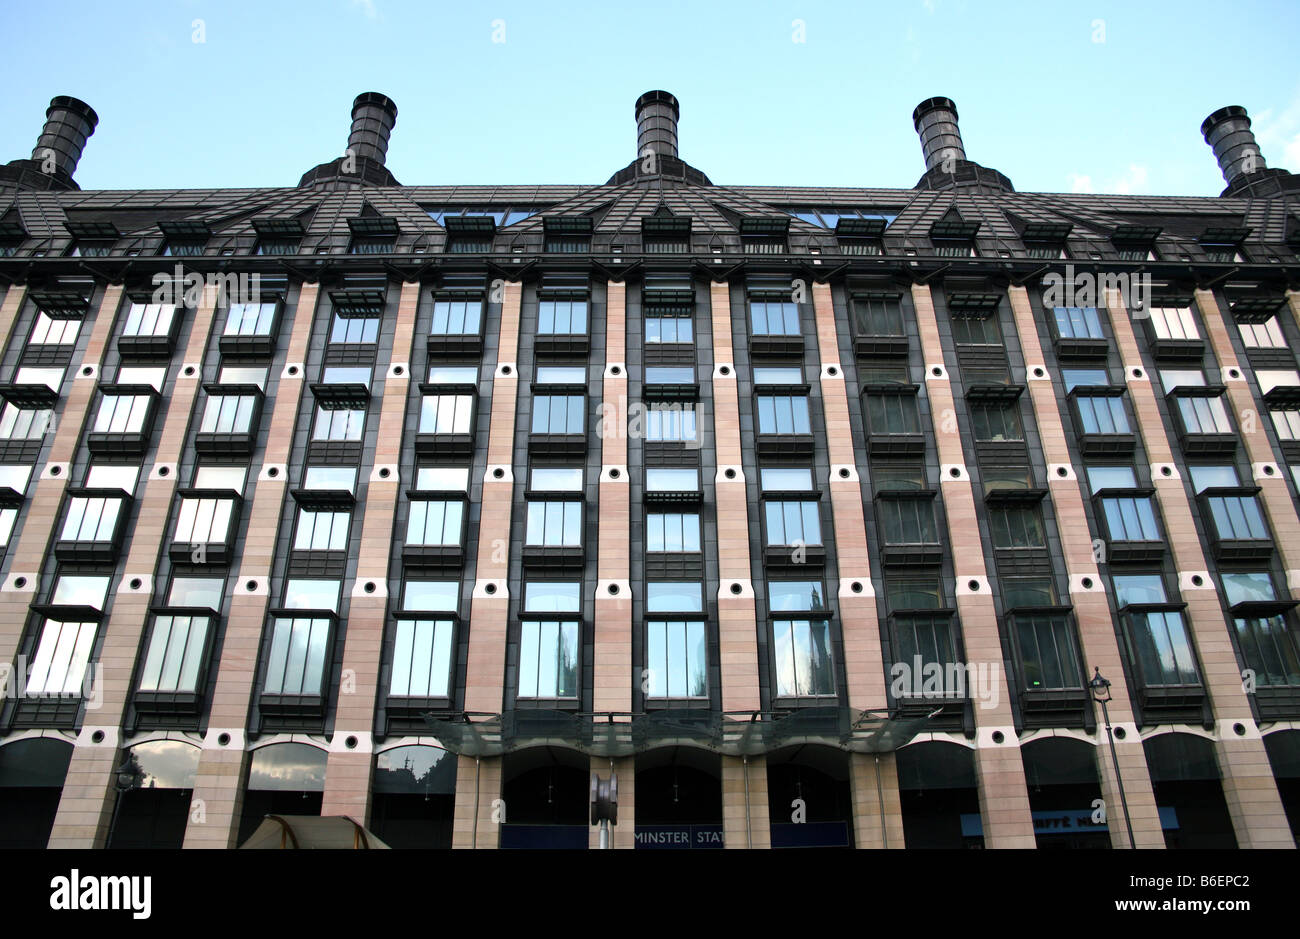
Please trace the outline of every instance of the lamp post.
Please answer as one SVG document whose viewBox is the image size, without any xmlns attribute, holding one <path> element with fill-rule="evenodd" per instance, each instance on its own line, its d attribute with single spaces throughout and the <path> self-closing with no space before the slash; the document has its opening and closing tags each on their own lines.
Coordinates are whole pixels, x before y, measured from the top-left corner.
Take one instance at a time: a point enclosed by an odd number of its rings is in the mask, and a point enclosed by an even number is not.
<svg viewBox="0 0 1300 939">
<path fill-rule="evenodd" d="M 1094 678 L 1088 683 L 1094 700 L 1101 704 L 1105 726 L 1108 738 L 1128 836 L 1130 848 L 1136 848 L 1119 764 L 1107 705 L 1112 699 L 1110 688 L 1111 683 L 1100 675 L 1099 667 L 1094 668 Z"/>
</svg>

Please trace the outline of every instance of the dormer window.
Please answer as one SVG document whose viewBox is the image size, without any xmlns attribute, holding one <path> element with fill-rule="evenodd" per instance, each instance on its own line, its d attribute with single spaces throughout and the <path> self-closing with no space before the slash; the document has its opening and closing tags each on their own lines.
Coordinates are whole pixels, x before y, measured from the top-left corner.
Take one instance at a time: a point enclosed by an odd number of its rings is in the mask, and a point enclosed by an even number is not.
<svg viewBox="0 0 1300 939">
<path fill-rule="evenodd" d="M 160 221 L 159 226 L 165 237 L 164 248 L 160 253 L 164 256 L 197 256 L 202 255 L 211 236 L 211 230 L 206 222 L 195 220 Z"/>
</svg>

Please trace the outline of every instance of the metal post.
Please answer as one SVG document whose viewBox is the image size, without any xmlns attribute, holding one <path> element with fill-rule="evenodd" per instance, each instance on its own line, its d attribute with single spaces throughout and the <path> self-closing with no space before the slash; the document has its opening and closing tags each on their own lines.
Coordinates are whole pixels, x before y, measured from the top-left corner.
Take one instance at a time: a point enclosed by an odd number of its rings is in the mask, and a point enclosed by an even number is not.
<svg viewBox="0 0 1300 939">
<path fill-rule="evenodd" d="M 749 762 L 747 753 L 743 758 L 745 793 L 746 825 L 747 847 L 752 849 L 752 837 L 750 815 L 749 769 Z"/>
<path fill-rule="evenodd" d="M 608 819 L 601 819 L 599 830 L 599 849 L 605 850 L 610 848 L 610 840 L 609 823 Z"/>
<path fill-rule="evenodd" d="M 480 791 L 479 787 L 480 777 L 480 757 L 476 757 L 475 793 L 474 798 L 474 808 L 472 828 L 472 841 L 471 845 L 472 849 L 476 849 L 477 845 L 477 828 L 479 812 L 479 801 Z"/>
<path fill-rule="evenodd" d="M 874 754 L 876 787 L 877 785 L 879 815 L 882 828 L 883 848 L 888 849 L 888 841 L 887 826 L 884 809 L 883 798 L 883 792 L 880 775 L 879 761 L 879 753 Z"/>
<path fill-rule="evenodd" d="M 1114 740 L 1108 713 L 1107 703 L 1104 699 L 1101 703 L 1103 710 L 1103 715 L 1111 751 L 1113 763 L 1129 840 L 1129 845 L 1132 850 L 1136 848 L 1129 812 Z"/>
</svg>

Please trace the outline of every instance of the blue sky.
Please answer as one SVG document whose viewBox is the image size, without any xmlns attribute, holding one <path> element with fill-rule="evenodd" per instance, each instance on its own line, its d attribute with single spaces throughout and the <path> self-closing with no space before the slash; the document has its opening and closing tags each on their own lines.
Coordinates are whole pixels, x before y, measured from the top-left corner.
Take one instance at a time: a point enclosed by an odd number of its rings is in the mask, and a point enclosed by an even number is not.
<svg viewBox="0 0 1300 939">
<path fill-rule="evenodd" d="M 663 87 L 681 100 L 680 154 L 718 183 L 911 187 L 924 169 L 910 113 L 923 98 L 945 94 L 957 102 L 968 157 L 1006 173 L 1020 191 L 1086 191 L 1215 196 L 1224 184 L 1198 126 L 1211 111 L 1231 103 L 1249 109 L 1267 163 L 1300 172 L 1300 71 L 1294 43 L 1300 34 L 1300 2 L 1002 2 L 971 0 L 724 2 L 717 0 L 588 3 L 361 0 L 207 0 L 9 3 L 0 6 L 6 49 L 0 60 L 0 160 L 29 156 L 52 95 L 75 94 L 96 108 L 101 121 L 76 174 L 83 189 L 184 188 L 293 185 L 309 167 L 339 155 L 346 144 L 351 99 L 360 91 L 383 91 L 400 107 L 387 164 L 404 184 L 599 183 L 635 157 L 634 99 L 645 90 Z"/>
</svg>

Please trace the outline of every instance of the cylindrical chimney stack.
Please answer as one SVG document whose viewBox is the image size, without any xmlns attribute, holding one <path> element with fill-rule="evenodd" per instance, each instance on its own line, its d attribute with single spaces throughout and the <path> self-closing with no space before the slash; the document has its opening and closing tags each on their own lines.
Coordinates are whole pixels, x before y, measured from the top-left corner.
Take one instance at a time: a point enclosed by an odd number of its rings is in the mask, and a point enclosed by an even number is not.
<svg viewBox="0 0 1300 939">
<path fill-rule="evenodd" d="M 43 164 L 52 157 L 55 172 L 71 178 L 77 166 L 87 140 L 93 133 L 99 120 L 94 110 L 85 102 L 69 96 L 58 96 L 52 99 L 46 114 L 46 121 L 32 154 L 32 160 Z"/>
<path fill-rule="evenodd" d="M 944 97 L 936 97 L 925 100 L 913 112 L 914 126 L 920 138 L 927 171 L 947 161 L 966 161 L 966 156 L 958 125 L 958 116 L 955 104 L 951 99 Z"/>
<path fill-rule="evenodd" d="M 660 90 L 653 90 L 642 95 L 636 100 L 635 110 L 637 125 L 637 155 L 639 160 L 648 155 L 647 148 L 657 157 L 678 157 L 678 144 L 677 127 L 680 111 L 677 99 L 670 93 Z"/>
<path fill-rule="evenodd" d="M 1212 148 L 1226 182 L 1230 185 L 1241 176 L 1267 168 L 1251 129 L 1251 122 L 1244 107 L 1238 106 L 1227 106 L 1212 113 L 1201 125 L 1201 132 Z"/>
<path fill-rule="evenodd" d="M 351 132 L 348 141 L 348 148 L 357 157 L 371 160 L 381 165 L 385 162 L 390 135 L 396 121 L 397 107 L 391 99 L 381 93 L 369 92 L 358 95 L 353 104 Z"/>
</svg>

